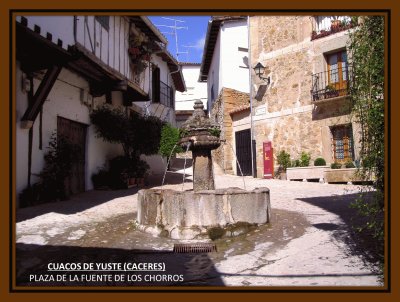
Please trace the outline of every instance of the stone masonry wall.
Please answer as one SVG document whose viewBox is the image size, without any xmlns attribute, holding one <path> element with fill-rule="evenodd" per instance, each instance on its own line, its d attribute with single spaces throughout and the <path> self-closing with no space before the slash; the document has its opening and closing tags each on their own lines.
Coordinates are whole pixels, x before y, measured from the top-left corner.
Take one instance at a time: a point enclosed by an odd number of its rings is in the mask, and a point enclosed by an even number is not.
<svg viewBox="0 0 400 302">
<path fill-rule="evenodd" d="M 247 93 L 241 92 L 234 89 L 224 87 L 221 91 L 211 110 L 211 117 L 221 126 L 221 139 L 225 139 L 227 143 L 231 145 L 234 150 L 235 148 L 233 138 L 233 124 L 232 117 L 229 112 L 240 106 L 249 104 L 249 94 Z M 230 174 L 234 173 L 233 165 L 231 164 L 235 161 L 234 154 L 230 146 L 221 145 L 218 149 L 214 150 L 212 155 L 215 162 L 222 168 L 225 173 Z"/>
<path fill-rule="evenodd" d="M 338 33 L 324 38 L 311 41 L 312 21 L 312 16 L 255 16 L 250 19 L 251 59 L 252 67 L 259 61 L 266 67 L 263 77 L 270 77 L 270 82 L 262 96 L 253 100 L 254 123 L 253 125 L 256 142 L 257 166 L 257 177 L 263 177 L 263 142 L 272 141 L 275 163 L 275 171 L 277 167 L 276 158 L 279 151 L 284 150 L 290 153 L 292 159 L 298 159 L 302 151 L 311 153 L 312 160 L 311 164 L 316 157 L 324 157 L 328 163 L 332 161 L 332 151 L 330 127 L 351 122 L 349 112 L 348 99 L 334 100 L 318 105 L 312 101 L 311 95 L 312 83 L 312 74 L 326 70 L 326 58 L 324 54 L 346 48 L 347 32 Z M 253 88 L 253 96 L 257 94 L 260 85 L 265 85 L 265 81 L 259 79 L 253 72 L 252 76 Z"/>
<path fill-rule="evenodd" d="M 259 41 L 259 45 L 260 51 L 269 52 L 289 46 L 300 42 L 307 38 L 308 32 L 311 32 L 311 24 L 308 16 L 269 16 L 267 17 L 259 17 L 258 28 L 257 28 L 261 34 Z"/>
</svg>

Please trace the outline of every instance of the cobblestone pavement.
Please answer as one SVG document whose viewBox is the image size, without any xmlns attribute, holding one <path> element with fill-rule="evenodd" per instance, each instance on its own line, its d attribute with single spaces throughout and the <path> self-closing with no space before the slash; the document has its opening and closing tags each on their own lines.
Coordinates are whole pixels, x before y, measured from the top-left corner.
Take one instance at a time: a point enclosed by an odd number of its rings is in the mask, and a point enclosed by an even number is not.
<svg viewBox="0 0 400 302">
<path fill-rule="evenodd" d="M 29 282 L 28 275 L 48 272 L 48 262 L 122 262 L 126 261 L 145 262 L 164 262 L 169 276 L 184 274 L 184 280 L 167 279 L 153 283 L 139 279 L 123 284 L 102 281 L 97 283 L 79 282 L 72 285 L 197 285 L 239 286 L 384 286 L 367 244 L 351 231 L 355 212 L 347 207 L 357 196 L 359 188 L 353 185 L 332 185 L 316 183 L 258 179 L 244 177 L 246 189 L 258 187 L 269 187 L 271 193 L 272 223 L 253 229 L 244 235 L 216 240 L 218 252 L 200 255 L 171 253 L 176 241 L 165 238 L 157 238 L 135 230 L 137 188 L 117 191 L 92 191 L 80 194 L 67 201 L 45 204 L 18 210 L 16 228 L 17 256 L 17 283 L 21 285 L 54 285 L 50 282 Z M 216 187 L 244 187 L 243 178 L 216 173 Z M 182 170 L 168 175 L 166 187 L 182 190 Z M 191 178 L 188 174 L 183 189 L 191 189 Z M 153 180 L 159 184 L 161 176 Z M 190 174 L 190 169 L 186 169 L 186 173 Z"/>
</svg>

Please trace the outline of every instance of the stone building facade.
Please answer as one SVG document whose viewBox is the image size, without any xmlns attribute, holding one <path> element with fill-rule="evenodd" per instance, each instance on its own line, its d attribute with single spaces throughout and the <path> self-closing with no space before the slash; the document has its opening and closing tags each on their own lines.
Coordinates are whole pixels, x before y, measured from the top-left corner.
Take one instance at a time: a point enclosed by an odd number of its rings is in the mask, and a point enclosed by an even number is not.
<svg viewBox="0 0 400 302">
<path fill-rule="evenodd" d="M 222 169 L 226 173 L 231 174 L 236 173 L 236 154 L 235 135 L 233 128 L 233 122 L 231 112 L 243 106 L 249 106 L 249 77 L 248 54 L 248 34 L 247 17 L 241 16 L 212 16 L 209 22 L 207 30 L 199 78 L 199 82 L 207 82 L 208 111 L 211 119 L 215 121 L 221 128 L 221 138 L 227 142 L 213 152 L 213 159 Z M 244 162 L 251 162 L 251 155 L 248 151 L 245 156 L 242 156 Z"/>
<path fill-rule="evenodd" d="M 317 157 L 323 157 L 327 163 L 358 160 L 358 126 L 352 121 L 348 91 L 351 75 L 351 69 L 348 63 L 346 48 L 348 41 L 348 33 L 352 26 L 349 18 L 340 17 L 340 24 L 336 26 L 328 23 L 335 18 L 327 17 L 297 16 L 256 16 L 250 18 L 250 55 L 252 67 L 259 62 L 266 67 L 262 79 L 252 71 L 253 119 L 253 138 L 256 142 L 256 155 L 257 177 L 263 177 L 263 142 L 272 141 L 276 169 L 276 156 L 282 149 L 291 154 L 291 159 L 297 159 L 303 151 L 311 154 L 311 166 Z M 233 121 L 234 130 L 250 126 L 250 117 L 247 115 Z"/>
<path fill-rule="evenodd" d="M 239 109 L 246 107 L 248 108 L 250 102 L 248 93 L 241 92 L 234 89 L 223 87 L 218 97 L 214 102 L 210 113 L 211 119 L 219 125 L 221 130 L 220 138 L 226 141 L 226 144 L 222 144 L 218 149 L 212 151 L 214 160 L 223 170 L 226 174 L 234 174 L 236 171 L 235 165 L 236 161 L 235 156 L 232 149 L 235 149 L 234 133 L 233 128 L 233 118 L 232 113 Z"/>
</svg>

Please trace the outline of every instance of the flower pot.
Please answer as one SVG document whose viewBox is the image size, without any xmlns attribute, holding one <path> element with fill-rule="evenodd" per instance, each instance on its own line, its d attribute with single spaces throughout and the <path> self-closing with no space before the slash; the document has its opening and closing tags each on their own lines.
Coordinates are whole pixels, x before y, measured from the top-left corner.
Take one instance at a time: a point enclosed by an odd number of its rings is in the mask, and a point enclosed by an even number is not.
<svg viewBox="0 0 400 302">
<path fill-rule="evenodd" d="M 129 178 L 128 182 L 129 186 L 131 186 L 136 185 L 136 178 Z"/>
<path fill-rule="evenodd" d="M 137 185 L 141 187 L 143 187 L 145 182 L 144 183 L 144 178 L 143 177 L 141 178 L 137 178 L 136 181 Z"/>
<path fill-rule="evenodd" d="M 329 170 L 329 166 L 310 166 L 306 167 L 301 167 L 287 168 L 287 180 L 318 180 L 323 183 L 324 177 L 324 173 L 328 168 Z"/>
<path fill-rule="evenodd" d="M 324 173 L 324 177 L 327 183 L 349 183 L 360 182 L 369 181 L 371 182 L 375 180 L 375 175 L 370 175 L 372 176 L 368 179 L 364 179 L 360 177 L 357 173 L 357 168 L 343 168 L 339 169 L 327 169 Z"/>
<path fill-rule="evenodd" d="M 339 29 L 341 25 L 341 21 L 339 20 L 333 20 L 331 23 L 331 29 L 335 30 Z"/>
</svg>

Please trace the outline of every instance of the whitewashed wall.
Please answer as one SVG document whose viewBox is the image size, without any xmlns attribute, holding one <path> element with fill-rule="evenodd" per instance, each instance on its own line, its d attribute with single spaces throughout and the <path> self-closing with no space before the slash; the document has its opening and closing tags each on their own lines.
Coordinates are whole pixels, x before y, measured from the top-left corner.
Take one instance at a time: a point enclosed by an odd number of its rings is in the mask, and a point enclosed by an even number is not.
<svg viewBox="0 0 400 302">
<path fill-rule="evenodd" d="M 88 125 L 87 132 L 86 155 L 86 190 L 92 189 L 91 176 L 109 159 L 117 155 L 123 154 L 122 148 L 118 145 L 114 145 L 104 142 L 100 139 L 95 138 L 94 127 L 90 125 L 89 108 L 80 99 L 80 89 L 84 90 L 85 103 L 94 105 L 105 102 L 104 97 L 94 99 L 90 96 L 88 84 L 84 79 L 66 69 L 63 69 L 43 106 L 43 150 L 39 150 L 39 123 L 37 118 L 33 126 L 32 173 L 37 174 L 42 170 L 44 162 L 43 158 L 52 132 L 57 129 L 57 115 Z M 109 30 L 104 29 L 96 20 L 94 16 L 77 16 L 77 31 L 76 40 L 90 51 L 94 50 L 94 54 L 105 63 L 132 81 L 132 76 L 129 61 L 128 52 L 129 24 L 127 19 L 122 16 L 110 16 L 109 23 Z M 27 186 L 28 160 L 28 129 L 21 129 L 20 121 L 27 107 L 27 93 L 22 91 L 21 82 L 22 73 L 17 66 L 16 119 L 17 177 L 16 182 L 17 195 Z M 41 35 L 45 37 L 47 32 L 51 33 L 55 42 L 60 38 L 63 42 L 63 48 L 67 49 L 69 45 L 75 45 L 74 30 L 74 16 L 26 16 L 29 28 L 34 29 L 34 25 L 41 26 Z M 174 109 L 157 104 L 148 103 L 135 103 L 143 108 L 148 104 L 151 113 L 172 124 L 176 125 Z M 167 65 L 158 55 L 152 55 L 152 62 L 160 67 L 160 80 L 168 85 L 174 87 L 171 75 Z M 163 165 L 161 156 L 156 155 L 146 158 L 154 174 L 163 172 Z M 151 90 L 151 76 L 148 68 L 142 76 L 141 87 L 146 93 Z M 112 104 L 116 106 L 122 105 L 122 96 L 120 92 L 112 92 Z M 35 79 L 35 87 L 39 86 L 39 80 Z M 30 182 L 35 183 L 33 175 Z M 17 21 L 21 21 L 21 17 L 16 17 Z"/>
<path fill-rule="evenodd" d="M 136 102 L 135 104 L 141 108 L 147 114 L 156 116 L 172 125 L 176 125 L 174 108 L 170 108 L 158 103 L 153 103 L 151 101 L 147 102 Z M 161 59 L 156 53 L 151 56 L 151 63 L 160 68 L 160 80 L 175 90 L 175 87 L 172 78 L 171 73 L 168 67 L 166 62 Z M 150 98 L 151 98 L 152 76 L 150 71 L 152 66 L 148 66 L 144 72 L 144 91 L 150 91 Z"/>
<path fill-rule="evenodd" d="M 129 45 L 129 20 L 123 16 L 109 16 L 109 30 L 105 29 L 95 18 L 95 16 L 76 16 L 76 37 L 74 37 L 74 16 L 25 16 L 28 21 L 28 27 L 33 30 L 35 25 L 41 26 L 41 34 L 44 38 L 47 32 L 52 33 L 52 40 L 56 43 L 58 39 L 63 40 L 63 48 L 67 49 L 69 45 L 73 45 L 77 42 L 84 46 L 89 51 L 99 58 L 107 65 L 111 67 L 129 79 L 133 81 L 132 71 L 130 67 L 128 49 Z M 21 17 L 17 16 L 17 21 L 20 21 Z"/>
<path fill-rule="evenodd" d="M 214 100 L 211 99 L 211 90 L 214 86 L 214 99 L 216 99 L 223 87 L 229 88 L 248 93 L 249 91 L 249 70 L 245 64 L 246 59 L 248 52 L 239 49 L 248 49 L 248 33 L 246 20 L 241 21 L 232 21 L 222 23 L 218 35 L 208 75 L 207 87 L 208 97 L 208 105 L 211 109 L 211 104 Z"/>
<path fill-rule="evenodd" d="M 24 16 L 28 21 L 28 28 L 34 31 L 34 25 L 38 25 L 41 29 L 41 34 L 44 38 L 48 32 L 52 34 L 52 39 L 56 44 L 58 39 L 63 40 L 63 49 L 68 49 L 68 45 L 74 45 L 73 26 L 73 16 Z M 22 16 L 16 16 L 16 21 L 20 22 Z"/>
<path fill-rule="evenodd" d="M 249 93 L 249 69 L 245 67 L 243 60 L 248 56 L 248 52 L 240 51 L 239 48 L 248 49 L 248 32 L 246 19 L 242 21 L 226 22 L 221 26 L 221 68 L 222 76 L 220 84 L 221 89 L 222 87 L 231 88 L 239 91 Z"/>
<path fill-rule="evenodd" d="M 60 74 L 43 106 L 42 132 L 43 136 L 43 147 L 41 151 L 39 148 L 39 116 L 36 120 L 33 126 L 32 169 L 32 174 L 37 174 L 41 172 L 44 162 L 44 155 L 47 151 L 48 144 L 52 133 L 57 130 L 57 116 L 63 117 L 78 122 L 88 125 L 87 132 L 86 148 L 85 189 L 89 190 L 93 188 L 91 177 L 107 160 L 117 155 L 123 154 L 122 149 L 119 145 L 111 144 L 102 141 L 102 139 L 96 138 L 94 132 L 94 126 L 90 125 L 89 110 L 89 105 L 94 105 L 105 102 L 103 98 L 92 98 L 88 93 L 89 89 L 88 84 L 84 79 L 71 72 L 63 68 Z M 22 129 L 20 126 L 21 119 L 27 107 L 27 93 L 23 91 L 21 83 L 23 74 L 17 63 L 16 76 L 16 95 L 17 99 L 16 106 L 16 152 L 17 156 L 16 167 L 16 188 L 17 194 L 27 186 L 28 160 L 28 141 L 29 129 Z M 35 90 L 39 84 L 39 79 L 34 79 Z M 80 88 L 84 90 L 83 99 L 81 101 L 81 96 Z M 39 179 L 32 176 L 31 181 L 33 183 Z"/>
<path fill-rule="evenodd" d="M 176 101 L 175 110 L 193 110 L 193 105 L 195 100 L 201 100 L 203 103 L 205 109 L 207 109 L 207 84 L 204 82 L 200 82 L 198 81 L 200 70 L 200 66 L 196 65 L 183 65 L 182 70 L 187 90 L 184 92 L 176 92 Z"/>
<path fill-rule="evenodd" d="M 129 20 L 123 16 L 109 16 L 109 29 L 104 28 L 95 18 L 94 16 L 77 16 L 77 42 L 85 46 L 85 48 L 92 52 L 106 64 L 129 79 L 133 80 L 132 74 L 129 62 L 129 56 L 128 52 L 129 44 Z"/>
<path fill-rule="evenodd" d="M 207 84 L 207 89 L 208 101 L 207 108 L 212 108 L 212 104 L 217 97 L 222 87 L 221 85 L 223 76 L 220 58 L 221 40 L 221 35 L 219 34 L 217 38 L 212 59 L 208 75 Z M 212 94 L 211 92 L 212 88 L 214 92 L 214 98 L 212 98 Z"/>
</svg>

